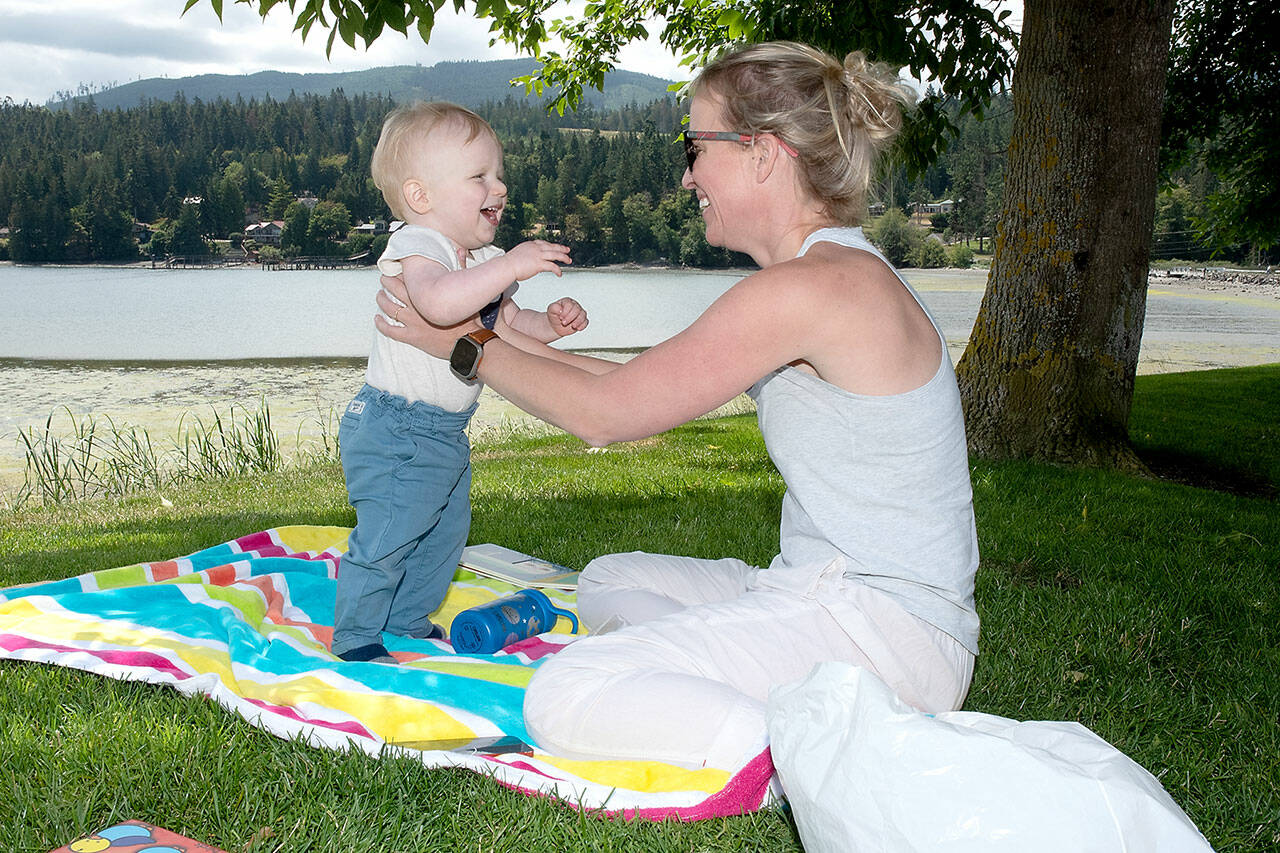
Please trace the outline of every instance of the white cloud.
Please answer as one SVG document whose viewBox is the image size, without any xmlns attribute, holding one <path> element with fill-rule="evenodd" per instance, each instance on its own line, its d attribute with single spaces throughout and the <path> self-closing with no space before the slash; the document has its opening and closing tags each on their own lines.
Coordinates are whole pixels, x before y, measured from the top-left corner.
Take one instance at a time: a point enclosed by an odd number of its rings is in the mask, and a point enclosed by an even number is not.
<svg viewBox="0 0 1280 853">
<path fill-rule="evenodd" d="M 47 15 L 27 12 L 4 16 L 3 40 L 16 45 L 25 45 L 125 58 L 153 58 L 190 61 L 214 61 L 222 58 L 223 49 L 210 32 L 187 32 L 176 26 L 140 24 L 116 20 L 97 20 L 75 17 L 65 20 L 56 20 Z"/>
<path fill-rule="evenodd" d="M 283 3 L 264 19 L 242 4 L 226 3 L 221 23 L 205 0 L 182 16 L 183 0 L 113 0 L 109 3 L 80 0 L 6 0 L 0 12 L 0 97 L 41 104 L 57 93 L 76 90 L 81 84 L 95 88 L 151 77 L 181 77 L 209 73 L 244 74 L 268 69 L 298 72 L 344 71 L 405 64 L 431 65 L 444 60 L 513 58 L 519 54 L 502 43 L 489 47 L 488 24 L 466 16 L 440 15 L 430 44 L 425 46 L 415 32 L 407 38 L 388 29 L 367 51 L 336 42 L 331 58 L 325 58 L 328 31 L 314 30 L 305 42 L 293 28 L 293 18 Z M 623 67 L 673 79 L 688 79 L 675 60 L 655 39 L 651 43 L 631 46 L 623 54 Z"/>
</svg>

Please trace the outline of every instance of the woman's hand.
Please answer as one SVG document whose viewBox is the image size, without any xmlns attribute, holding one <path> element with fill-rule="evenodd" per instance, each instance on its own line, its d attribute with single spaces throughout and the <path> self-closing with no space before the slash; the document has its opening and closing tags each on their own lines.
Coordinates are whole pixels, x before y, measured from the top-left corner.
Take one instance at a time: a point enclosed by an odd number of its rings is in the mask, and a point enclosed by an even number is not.
<svg viewBox="0 0 1280 853">
<path fill-rule="evenodd" d="M 403 280 L 398 277 L 382 276 L 380 280 L 382 288 L 375 297 L 379 307 L 386 316 L 376 315 L 374 321 L 379 331 L 389 338 L 411 345 L 437 357 L 447 359 L 450 355 L 457 339 L 466 333 L 482 328 L 477 317 L 473 316 L 458 324 L 447 327 L 436 326 L 424 320 L 413 307 Z M 391 317 L 395 322 L 388 322 L 387 317 Z"/>
</svg>

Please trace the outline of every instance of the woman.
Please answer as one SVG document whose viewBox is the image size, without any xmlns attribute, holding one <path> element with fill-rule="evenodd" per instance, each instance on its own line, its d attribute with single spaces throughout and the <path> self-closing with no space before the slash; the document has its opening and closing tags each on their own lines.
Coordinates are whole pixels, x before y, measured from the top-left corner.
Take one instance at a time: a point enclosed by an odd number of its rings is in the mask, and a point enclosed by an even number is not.
<svg viewBox="0 0 1280 853">
<path fill-rule="evenodd" d="M 818 661 L 839 660 L 866 667 L 917 708 L 932 712 L 959 708 L 969 687 L 979 632 L 972 587 L 978 556 L 960 400 L 944 339 L 916 296 L 857 229 L 876 156 L 894 137 L 908 93 L 895 77 L 854 52 L 842 63 L 805 45 L 773 43 L 748 47 L 711 63 L 693 84 L 683 186 L 696 193 L 710 243 L 750 254 L 762 269 L 733 286 L 686 330 L 620 366 L 511 340 L 458 341 L 475 324 L 440 331 L 411 316 L 400 329 L 378 320 L 383 332 L 444 357 L 452 352 L 504 398 L 595 445 L 649 436 L 704 414 L 750 388 L 768 451 L 787 484 L 781 518 L 781 552 L 765 571 L 732 559 L 713 561 L 636 553 L 601 556 L 585 568 L 578 591 L 579 615 L 592 634 L 547 660 L 530 683 L 524 707 L 527 726 L 540 745 L 560 755 L 588 758 L 651 759 L 734 770 L 766 748 L 765 704 L 770 687 L 805 677 Z M 388 291 L 405 299 L 399 282 L 384 279 Z"/>
</svg>

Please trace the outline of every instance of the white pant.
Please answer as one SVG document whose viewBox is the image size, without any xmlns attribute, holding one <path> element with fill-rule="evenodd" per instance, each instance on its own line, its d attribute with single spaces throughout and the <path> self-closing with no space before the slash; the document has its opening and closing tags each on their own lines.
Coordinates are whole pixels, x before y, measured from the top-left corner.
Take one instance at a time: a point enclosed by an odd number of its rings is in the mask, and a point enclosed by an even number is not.
<svg viewBox="0 0 1280 853">
<path fill-rule="evenodd" d="M 973 656 L 948 635 L 910 615 L 883 593 L 843 577 L 844 562 L 763 571 L 735 559 L 708 560 L 634 552 L 597 557 L 584 570 L 577 589 L 580 621 L 593 632 L 545 661 L 530 681 L 524 704 L 525 725 L 541 747 L 566 757 L 662 760 L 687 766 L 710 766 L 733 771 L 766 747 L 765 709 L 769 688 L 803 678 L 820 661 L 846 661 L 874 672 L 909 703 L 929 713 L 960 708 L 972 677 Z"/>
</svg>

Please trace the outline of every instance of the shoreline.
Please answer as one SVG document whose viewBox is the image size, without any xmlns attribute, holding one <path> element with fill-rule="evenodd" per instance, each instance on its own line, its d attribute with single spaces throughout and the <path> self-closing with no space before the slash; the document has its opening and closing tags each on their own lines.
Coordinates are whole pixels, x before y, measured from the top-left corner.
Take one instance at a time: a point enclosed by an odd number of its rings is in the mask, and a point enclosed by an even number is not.
<svg viewBox="0 0 1280 853">
<path fill-rule="evenodd" d="M 1268 269 L 1250 270 L 1223 266 L 1198 265 L 1178 268 L 1151 267 L 1148 272 L 1148 292 L 1154 289 L 1226 294 L 1275 300 L 1280 301 L 1280 271 Z M 743 267 L 701 268 L 656 262 L 644 264 L 628 262 L 599 265 L 566 266 L 564 272 L 624 272 L 675 271 L 691 274 L 731 275 L 746 276 L 758 270 Z M 179 271 L 191 272 L 202 268 L 195 266 L 176 271 L 153 266 L 150 260 L 113 263 L 102 262 L 85 264 L 65 263 L 19 264 L 12 261 L 0 261 L 0 267 L 20 267 L 58 269 L 140 269 L 160 272 Z M 900 267 L 895 269 L 909 280 L 913 276 L 937 274 L 970 274 L 976 271 L 984 271 L 984 267 L 957 268 L 953 267 L 925 268 Z M 210 266 L 210 270 L 263 270 L 262 266 L 254 261 L 240 264 Z M 312 274 L 322 274 L 330 270 L 304 270 Z M 370 265 L 367 270 L 374 272 L 377 267 Z M 293 269 L 280 272 L 298 272 Z"/>
<path fill-rule="evenodd" d="M 1221 276 L 1212 276 L 1207 273 L 1222 268 L 1204 267 L 1201 275 L 1173 273 L 1165 270 L 1151 270 L 1148 274 L 1148 294 L 1154 289 L 1180 290 L 1199 293 L 1226 294 L 1236 296 L 1260 298 L 1280 301 L 1280 274 L 1266 271 L 1246 272 L 1232 270 Z"/>
<path fill-rule="evenodd" d="M 173 268 L 154 266 L 150 259 L 134 261 L 81 263 L 55 262 L 20 264 L 10 260 L 0 261 L 0 268 L 13 267 L 59 269 L 133 269 L 163 271 L 228 270 L 244 269 L 257 270 L 267 269 L 260 262 L 254 261 Z M 713 268 L 687 267 L 675 264 L 656 262 L 649 263 L 623 262 L 597 265 L 581 264 L 569 264 L 564 267 L 565 271 L 621 272 L 640 271 L 676 271 L 690 273 L 729 274 L 747 275 L 756 272 L 757 268 L 737 267 Z M 331 269 L 318 268 L 305 270 L 278 270 L 284 272 L 324 273 L 335 271 Z M 360 269 L 376 272 L 376 264 L 340 267 L 345 270 Z"/>
</svg>

